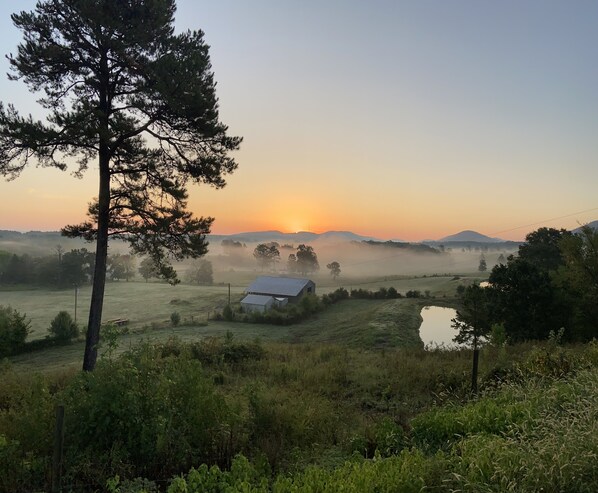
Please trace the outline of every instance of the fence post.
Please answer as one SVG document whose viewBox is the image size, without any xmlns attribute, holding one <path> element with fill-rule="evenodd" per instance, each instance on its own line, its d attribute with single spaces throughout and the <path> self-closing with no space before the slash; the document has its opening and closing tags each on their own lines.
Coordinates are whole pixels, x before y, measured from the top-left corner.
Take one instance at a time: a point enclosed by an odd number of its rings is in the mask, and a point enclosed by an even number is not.
<svg viewBox="0 0 598 493">
<path fill-rule="evenodd" d="M 64 406 L 60 404 L 56 406 L 56 416 L 54 440 L 54 445 L 52 465 L 52 472 L 51 476 L 52 482 L 52 493 L 60 493 L 61 488 L 63 453 L 64 431 Z"/>
</svg>

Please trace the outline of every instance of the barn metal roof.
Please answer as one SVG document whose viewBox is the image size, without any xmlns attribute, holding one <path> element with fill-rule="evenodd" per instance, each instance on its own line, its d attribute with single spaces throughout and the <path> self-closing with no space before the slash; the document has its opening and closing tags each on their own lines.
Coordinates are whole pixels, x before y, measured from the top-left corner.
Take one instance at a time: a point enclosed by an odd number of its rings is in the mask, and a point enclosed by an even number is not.
<svg viewBox="0 0 598 493">
<path fill-rule="evenodd" d="M 297 296 L 304 288 L 308 283 L 313 282 L 308 279 L 298 278 L 260 276 L 245 290 L 250 293 L 268 294 L 274 296 L 281 296 L 285 297 L 290 296 Z"/>
<path fill-rule="evenodd" d="M 274 301 L 273 297 L 271 296 L 249 294 L 240 302 L 242 303 L 256 305 L 263 305 L 263 306 L 267 305 L 270 300 Z"/>
</svg>

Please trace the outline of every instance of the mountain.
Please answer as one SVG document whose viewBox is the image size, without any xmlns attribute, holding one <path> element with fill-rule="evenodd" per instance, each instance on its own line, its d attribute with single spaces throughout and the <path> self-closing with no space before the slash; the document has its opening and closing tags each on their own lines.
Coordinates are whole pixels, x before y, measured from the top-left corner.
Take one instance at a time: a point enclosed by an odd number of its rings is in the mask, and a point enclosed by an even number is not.
<svg viewBox="0 0 598 493">
<path fill-rule="evenodd" d="M 598 230 L 598 220 L 585 224 L 595 230 Z M 581 232 L 581 227 L 579 227 L 573 230 L 571 231 L 575 234 L 577 234 Z"/>
<path fill-rule="evenodd" d="M 333 240 L 340 241 L 361 241 L 372 240 L 376 238 L 364 236 L 348 231 L 330 231 L 318 234 L 312 232 L 302 231 L 294 233 L 285 233 L 275 230 L 269 231 L 247 232 L 228 235 L 208 235 L 208 241 L 217 242 L 227 239 L 237 241 L 244 243 L 260 243 L 274 241 L 281 243 L 309 243 L 319 241 L 329 241 Z"/>
<path fill-rule="evenodd" d="M 492 238 L 490 237 L 471 230 L 465 230 L 456 234 L 450 235 L 440 239 L 436 242 L 469 242 L 492 243 L 498 243 L 506 241 L 499 238 Z"/>
</svg>

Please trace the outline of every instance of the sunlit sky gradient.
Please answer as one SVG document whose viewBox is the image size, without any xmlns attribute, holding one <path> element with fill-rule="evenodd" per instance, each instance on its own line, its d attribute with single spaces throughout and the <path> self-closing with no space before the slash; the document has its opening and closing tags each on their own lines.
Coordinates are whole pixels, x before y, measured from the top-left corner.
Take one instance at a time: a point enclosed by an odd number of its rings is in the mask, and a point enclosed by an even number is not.
<svg viewBox="0 0 598 493">
<path fill-rule="evenodd" d="M 540 225 L 570 228 L 598 218 L 598 1 L 444 1 L 252 0 L 178 0 L 177 29 L 202 28 L 211 51 L 223 121 L 229 125 L 231 134 L 244 136 L 242 148 L 235 156 L 240 166 L 222 191 L 200 186 L 192 190 L 190 204 L 195 214 L 216 217 L 213 232 L 222 234 L 255 230 L 310 231 L 347 230 L 378 237 L 416 240 L 441 237 L 467 228 L 508 239 L 520 239 Z M 0 181 L 0 229 L 51 230 L 83 219 L 87 202 L 97 194 L 97 170 L 91 169 L 82 181 L 58 170 L 31 168 L 13 182 Z M 35 101 L 22 84 L 0 80 L 0 100 L 13 103 L 25 113 L 37 111 Z M 0 45 L 4 53 L 13 52 L 22 35 L 11 25 L 9 1 L 0 3 Z M 32 9 L 34 0 L 19 0 L 19 9 Z M 8 71 L 8 63 L 1 59 L 0 74 Z"/>
</svg>

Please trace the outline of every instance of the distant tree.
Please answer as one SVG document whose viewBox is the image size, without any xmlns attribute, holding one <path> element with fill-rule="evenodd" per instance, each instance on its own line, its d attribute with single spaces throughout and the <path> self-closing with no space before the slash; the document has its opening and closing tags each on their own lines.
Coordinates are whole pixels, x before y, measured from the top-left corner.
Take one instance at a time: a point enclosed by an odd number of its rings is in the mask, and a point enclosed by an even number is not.
<svg viewBox="0 0 598 493">
<path fill-rule="evenodd" d="M 9 306 L 0 306 L 0 357 L 5 357 L 12 354 L 24 345 L 27 336 L 30 330 L 30 321 L 26 320 L 26 316 L 21 314 Z"/>
<path fill-rule="evenodd" d="M 297 263 L 297 271 L 303 275 L 319 270 L 319 265 L 317 255 L 311 246 L 303 244 L 300 244 L 297 249 L 296 255 Z"/>
<path fill-rule="evenodd" d="M 221 241 L 221 245 L 224 252 L 228 255 L 238 255 L 242 252 L 245 247 L 245 245 L 240 242 L 229 239 L 225 239 Z"/>
<path fill-rule="evenodd" d="M 34 271 L 34 264 L 31 256 L 24 254 L 20 256 L 15 254 L 13 254 L 9 259 L 6 265 L 3 275 L 3 283 L 8 284 L 29 284 L 33 281 L 35 276 Z"/>
<path fill-rule="evenodd" d="M 144 278 L 146 282 L 151 278 L 155 278 L 159 277 L 159 271 L 151 257 L 147 257 L 142 260 L 138 269 L 139 274 Z"/>
<path fill-rule="evenodd" d="M 96 363 L 106 277 L 108 238 L 119 238 L 130 243 L 134 253 L 151 255 L 164 278 L 176 283 L 176 272 L 169 263 L 169 258 L 200 257 L 208 251 L 205 236 L 209 231 L 213 218 L 195 218 L 187 209 L 187 183 L 206 183 L 217 188 L 224 186 L 223 176 L 236 168 L 236 163 L 227 154 L 239 147 L 241 139 L 227 136 L 227 127 L 219 121 L 218 104 L 208 51 L 201 30 L 174 34 L 175 0 L 95 1 L 71 0 L 39 0 L 32 11 L 12 15 L 13 23 L 23 32 L 24 38 L 15 55 L 8 55 L 14 78 L 23 80 L 33 92 L 44 92 L 40 102 L 48 114 L 46 122 L 20 116 L 12 105 L 0 107 L 0 173 L 14 179 L 33 159 L 43 166 L 66 169 L 68 162 L 77 163 L 76 174 L 81 175 L 96 161 L 99 174 L 99 198 L 89 206 L 89 220 L 80 225 L 64 227 L 63 234 L 96 241 L 96 257 L 84 362 L 84 370 L 92 370 Z"/>
<path fill-rule="evenodd" d="M 458 334 L 454 337 L 454 341 L 460 344 L 465 344 L 471 347 L 473 351 L 472 374 L 472 384 L 471 388 L 473 393 L 477 393 L 477 388 L 479 357 L 479 352 L 480 346 L 490 332 L 491 328 L 490 310 L 486 288 L 482 288 L 478 285 L 474 284 L 466 288 L 461 299 L 461 306 L 457 311 L 457 315 L 452 321 L 452 327 L 458 331 Z"/>
<path fill-rule="evenodd" d="M 62 254 L 64 253 L 64 249 L 62 245 L 61 244 L 57 244 L 55 247 L 55 250 L 57 254 L 59 262 L 62 260 Z"/>
<path fill-rule="evenodd" d="M 39 257 L 32 259 L 32 275 L 30 276 L 28 284 L 32 284 L 53 287 L 58 287 L 62 286 L 61 274 L 61 266 L 56 255 L 47 255 L 49 256 Z"/>
<path fill-rule="evenodd" d="M 338 278 L 341 272 L 340 264 L 336 261 L 334 261 L 326 265 L 326 267 L 330 270 L 330 274 L 333 278 L 335 280 Z"/>
<path fill-rule="evenodd" d="M 290 273 L 295 273 L 297 270 L 297 258 L 295 254 L 289 254 L 287 262 L 287 271 Z"/>
<path fill-rule="evenodd" d="M 4 279 L 6 269 L 9 262 L 12 256 L 9 252 L 4 251 L 0 250 L 0 284 L 4 284 L 5 280 Z"/>
<path fill-rule="evenodd" d="M 213 284 L 213 272 L 212 263 L 205 259 L 203 259 L 196 262 L 187 272 L 187 281 L 193 284 L 204 285 L 209 285 Z"/>
<path fill-rule="evenodd" d="M 48 330 L 51 336 L 58 340 L 66 342 L 78 337 L 79 333 L 79 329 L 69 313 L 65 311 L 60 311 L 52 321 Z"/>
<path fill-rule="evenodd" d="M 242 248 L 245 246 L 239 241 L 237 241 L 229 239 L 225 239 L 221 241 L 221 245 L 224 247 L 238 248 Z"/>
<path fill-rule="evenodd" d="M 483 272 L 485 272 L 487 269 L 487 263 L 484 254 L 481 254 L 479 262 L 478 271 Z"/>
<path fill-rule="evenodd" d="M 135 260 L 133 256 L 125 254 L 117 254 L 108 257 L 108 270 L 110 279 L 114 281 L 119 280 L 123 280 L 128 281 L 134 277 L 135 273 Z"/>
<path fill-rule="evenodd" d="M 254 250 L 253 254 L 262 269 L 267 268 L 274 266 L 276 262 L 280 260 L 280 253 L 278 248 L 278 244 L 274 242 L 275 243 L 262 244 L 258 244 Z"/>
<path fill-rule="evenodd" d="M 60 265 L 60 269 L 61 273 L 60 278 L 62 286 L 81 286 L 91 281 L 93 274 L 93 268 L 95 261 L 95 254 L 89 251 L 85 248 L 80 249 L 74 249 L 62 255 L 62 261 Z"/>
<path fill-rule="evenodd" d="M 501 253 L 497 259 L 497 264 L 505 264 L 506 262 L 506 260 L 503 254 Z"/>
</svg>

